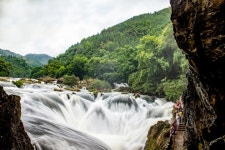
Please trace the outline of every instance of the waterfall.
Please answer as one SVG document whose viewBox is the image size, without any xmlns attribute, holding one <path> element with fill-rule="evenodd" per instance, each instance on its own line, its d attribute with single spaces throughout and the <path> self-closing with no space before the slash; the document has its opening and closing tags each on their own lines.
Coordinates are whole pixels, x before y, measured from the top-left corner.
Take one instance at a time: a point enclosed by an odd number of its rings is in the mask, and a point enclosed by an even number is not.
<svg viewBox="0 0 225 150">
<path fill-rule="evenodd" d="M 21 97 L 22 115 L 22 119 L 25 128 L 32 142 L 38 150 L 48 149 L 49 150 L 59 150 L 64 149 L 73 150 L 142 150 L 147 139 L 147 135 L 149 128 L 160 120 L 170 120 L 173 103 L 160 99 L 155 99 L 152 103 L 140 97 L 136 98 L 131 94 L 122 94 L 118 92 L 106 93 L 101 93 L 95 98 L 92 93 L 85 89 L 80 92 L 74 92 L 65 90 L 60 92 L 58 91 L 53 91 L 56 85 L 46 84 L 28 84 L 22 87 L 21 89 L 7 83 L 0 82 L 0 85 L 4 85 L 4 90 L 9 94 L 19 95 Z"/>
</svg>

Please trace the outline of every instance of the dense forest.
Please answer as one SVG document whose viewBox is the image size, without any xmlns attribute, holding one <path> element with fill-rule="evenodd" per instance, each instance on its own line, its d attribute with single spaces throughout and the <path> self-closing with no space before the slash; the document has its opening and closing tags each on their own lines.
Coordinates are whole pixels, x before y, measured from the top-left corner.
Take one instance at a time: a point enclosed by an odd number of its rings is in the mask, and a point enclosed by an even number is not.
<svg viewBox="0 0 225 150">
<path fill-rule="evenodd" d="M 37 78 L 46 76 L 56 78 L 74 76 L 81 80 L 92 78 L 107 82 L 113 86 L 113 83 L 128 83 L 130 87 L 130 91 L 133 92 L 151 95 L 164 96 L 171 100 L 176 99 L 182 92 L 185 87 L 186 81 L 185 74 L 187 66 L 187 62 L 182 52 L 178 47 L 174 39 L 172 25 L 170 19 L 171 10 L 169 8 L 150 14 L 145 14 L 133 17 L 133 18 L 104 30 L 100 33 L 84 39 L 68 48 L 65 53 L 60 55 L 53 59 L 49 60 L 48 64 L 43 66 L 33 67 L 30 76 L 32 78 Z M 3 63 L 2 65 L 7 65 Z"/>
<path fill-rule="evenodd" d="M 22 77 L 26 77 L 30 74 L 32 69 L 31 66 L 26 63 L 25 59 L 21 58 L 23 57 L 6 56 L 1 56 L 0 59 L 1 62 L 5 62 L 4 63 L 0 63 L 0 65 L 4 65 L 4 68 L 2 72 L 1 70 L 0 76 L 6 76 L 22 78 Z"/>
<path fill-rule="evenodd" d="M 0 72 L 0 76 L 5 76 L 21 78 L 26 77 L 30 77 L 31 72 L 34 67 L 42 66 L 47 64 L 49 60 L 54 58 L 45 54 L 28 54 L 24 56 L 17 54 L 8 50 L 6 50 L 0 49 L 0 67 L 1 65 Z"/>
</svg>

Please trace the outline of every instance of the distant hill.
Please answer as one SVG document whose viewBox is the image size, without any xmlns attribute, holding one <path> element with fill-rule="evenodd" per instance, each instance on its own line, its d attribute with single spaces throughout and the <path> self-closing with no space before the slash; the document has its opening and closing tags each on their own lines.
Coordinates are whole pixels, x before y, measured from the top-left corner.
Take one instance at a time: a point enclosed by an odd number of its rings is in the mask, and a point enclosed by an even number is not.
<svg viewBox="0 0 225 150">
<path fill-rule="evenodd" d="M 34 67 L 42 66 L 46 64 L 47 64 L 50 59 L 52 59 L 54 58 L 46 54 L 28 54 L 24 56 L 21 55 L 10 51 L 11 50 L 6 50 L 0 49 L 0 56 L 10 56 L 19 58 L 23 58 L 29 66 Z"/>
<path fill-rule="evenodd" d="M 9 56 L 20 57 L 24 57 L 22 55 L 9 51 L 11 50 L 6 50 L 0 49 L 0 56 Z"/>
<path fill-rule="evenodd" d="M 43 66 L 43 65 L 47 64 L 50 59 L 52 59 L 54 58 L 46 54 L 28 54 L 24 56 L 25 58 L 27 63 L 33 67 L 39 66 Z"/>
</svg>

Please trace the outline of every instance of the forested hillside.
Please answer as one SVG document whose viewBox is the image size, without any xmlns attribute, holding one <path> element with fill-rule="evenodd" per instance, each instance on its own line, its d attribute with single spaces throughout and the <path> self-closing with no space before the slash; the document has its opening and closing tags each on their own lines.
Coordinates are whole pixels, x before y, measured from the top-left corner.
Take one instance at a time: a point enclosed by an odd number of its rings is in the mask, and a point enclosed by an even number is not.
<svg viewBox="0 0 225 150">
<path fill-rule="evenodd" d="M 45 54 L 28 54 L 24 56 L 21 55 L 10 51 L 11 50 L 6 50 L 0 49 L 0 66 L 2 67 L 0 70 L 0 76 L 21 77 L 30 77 L 31 72 L 34 66 L 35 67 L 42 66 L 47 64 L 49 60 L 54 58 Z"/>
<path fill-rule="evenodd" d="M 0 76 L 19 77 L 18 78 L 26 77 L 29 77 L 30 74 L 32 69 L 31 66 L 30 67 L 22 57 L 8 56 L 1 56 L 0 59 L 0 67 L 1 65 L 0 72 Z"/>
<path fill-rule="evenodd" d="M 11 50 L 4 50 L 0 48 L 0 56 L 11 56 L 18 57 L 22 57 L 22 55 L 18 54 L 15 53 L 10 51 Z"/>
<path fill-rule="evenodd" d="M 64 53 L 52 60 L 44 67 L 35 68 L 32 72 L 31 77 L 37 78 L 43 76 L 48 76 L 56 78 L 75 75 L 81 80 L 91 78 L 103 80 L 109 82 L 112 86 L 114 82 L 120 83 L 121 82 L 125 82 L 129 84 L 132 92 L 137 92 L 147 94 L 162 96 L 166 95 L 168 99 L 173 99 L 180 95 L 185 86 L 185 80 L 184 75 L 186 70 L 185 68 L 187 63 L 186 60 L 178 48 L 174 39 L 170 18 L 171 10 L 169 8 L 150 14 L 145 14 L 138 16 L 136 16 L 126 21 L 104 30 L 100 33 L 84 39 L 79 43 L 73 45 Z"/>
<path fill-rule="evenodd" d="M 53 59 L 54 58 L 46 54 L 28 54 L 24 56 L 25 59 L 28 64 L 32 67 L 42 66 L 47 64 L 49 60 Z"/>
</svg>

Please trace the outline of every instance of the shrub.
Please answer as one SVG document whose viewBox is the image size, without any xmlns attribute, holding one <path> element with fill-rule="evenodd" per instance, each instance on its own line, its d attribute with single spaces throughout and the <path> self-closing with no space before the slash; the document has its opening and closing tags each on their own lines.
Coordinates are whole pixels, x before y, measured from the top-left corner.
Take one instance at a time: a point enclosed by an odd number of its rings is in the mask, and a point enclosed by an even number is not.
<svg viewBox="0 0 225 150">
<path fill-rule="evenodd" d="M 21 78 L 20 80 L 14 81 L 12 81 L 13 84 L 20 88 L 20 86 L 21 88 L 23 84 L 23 80 Z"/>
<path fill-rule="evenodd" d="M 98 80 L 98 79 L 94 81 L 93 81 L 90 86 L 89 89 L 89 90 L 93 91 L 97 91 L 95 90 L 100 91 L 110 91 L 111 89 L 111 85 L 106 81 Z"/>
<path fill-rule="evenodd" d="M 79 80 L 79 78 L 74 75 L 68 76 L 70 75 L 66 75 L 62 78 L 64 78 L 63 83 L 64 84 L 69 86 L 73 86 L 77 84 Z"/>
</svg>

